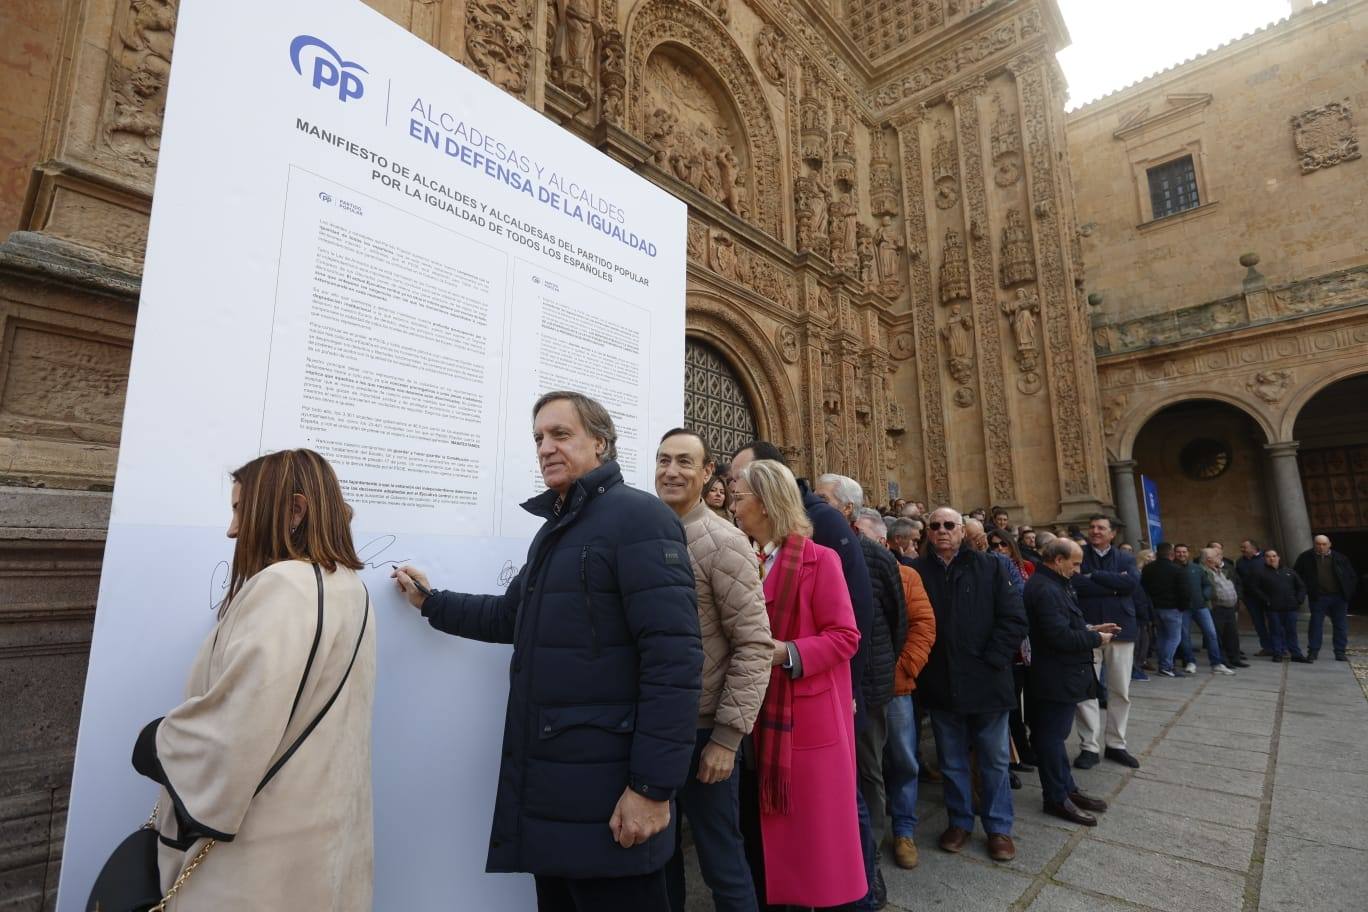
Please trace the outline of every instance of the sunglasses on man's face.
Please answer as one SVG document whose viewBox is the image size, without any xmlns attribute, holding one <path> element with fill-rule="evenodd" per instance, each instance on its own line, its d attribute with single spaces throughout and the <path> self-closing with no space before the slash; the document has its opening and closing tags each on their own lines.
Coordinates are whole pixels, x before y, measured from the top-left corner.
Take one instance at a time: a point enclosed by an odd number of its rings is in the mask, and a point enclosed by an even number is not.
<svg viewBox="0 0 1368 912">
<path fill-rule="evenodd" d="M 928 528 L 932 531 L 952 531 L 956 528 L 958 524 L 952 521 L 947 521 L 945 522 L 932 522 L 928 523 Z"/>
</svg>

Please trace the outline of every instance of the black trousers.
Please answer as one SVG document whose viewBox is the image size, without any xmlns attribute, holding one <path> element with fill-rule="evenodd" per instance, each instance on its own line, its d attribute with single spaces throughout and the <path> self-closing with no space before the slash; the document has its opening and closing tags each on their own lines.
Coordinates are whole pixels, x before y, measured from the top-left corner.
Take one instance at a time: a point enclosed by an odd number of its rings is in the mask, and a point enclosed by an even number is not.
<svg viewBox="0 0 1368 912">
<path fill-rule="evenodd" d="M 1013 664 L 1013 672 L 1016 701 L 1009 715 L 1009 725 L 1010 735 L 1021 763 L 1035 766 L 1035 758 L 1033 748 L 1028 736 L 1027 727 L 1022 708 L 1024 691 L 1026 687 L 1027 666 L 1019 664 Z M 1028 704 L 1030 695 L 1026 696 Z"/>
<path fill-rule="evenodd" d="M 1060 803 L 1077 789 L 1071 773 L 1066 741 L 1072 728 L 1077 704 L 1038 700 L 1029 703 L 1028 710 L 1037 768 L 1045 802 Z"/>
<path fill-rule="evenodd" d="M 660 870 L 650 874 L 617 878 L 566 878 L 537 875 L 535 879 L 538 912 L 670 912 L 664 872 Z"/>
<path fill-rule="evenodd" d="M 1211 609 L 1214 625 L 1219 639 L 1219 643 L 1222 655 L 1228 665 L 1241 658 L 1240 641 L 1238 623 L 1237 607 L 1215 607 Z"/>
</svg>

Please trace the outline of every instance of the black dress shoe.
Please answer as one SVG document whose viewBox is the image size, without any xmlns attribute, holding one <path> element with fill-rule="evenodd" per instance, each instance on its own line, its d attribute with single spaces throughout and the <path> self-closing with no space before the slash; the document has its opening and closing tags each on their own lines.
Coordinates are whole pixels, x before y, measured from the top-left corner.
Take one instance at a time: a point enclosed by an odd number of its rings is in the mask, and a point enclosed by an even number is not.
<svg viewBox="0 0 1368 912">
<path fill-rule="evenodd" d="M 1014 772 L 1009 772 L 1009 785 L 1012 790 L 1020 790 L 1022 787 L 1022 782 L 1018 775 Z"/>
<path fill-rule="evenodd" d="M 1268 657 L 1272 655 L 1271 651 L 1267 649 L 1261 649 L 1255 653 L 1255 657 Z"/>
<path fill-rule="evenodd" d="M 1021 773 L 1030 773 L 1035 771 L 1035 767 L 1029 763 L 1021 762 L 1009 764 L 1009 769 L 1014 772 Z"/>
<path fill-rule="evenodd" d="M 1246 668 L 1250 667 L 1250 664 L 1242 659 L 1237 659 L 1232 662 L 1234 667 L 1242 668 Z"/>
<path fill-rule="evenodd" d="M 872 898 L 876 909 L 882 909 L 886 907 L 888 902 L 887 891 L 886 885 L 882 873 L 881 867 L 875 866 L 875 878 Z"/>
<path fill-rule="evenodd" d="M 1096 826 L 1098 821 L 1096 817 L 1082 810 L 1074 804 L 1072 800 L 1066 798 L 1062 803 L 1044 802 L 1044 811 L 1049 814 L 1079 825 L 1088 826 Z"/>
<path fill-rule="evenodd" d="M 1284 661 L 1284 657 L 1281 655 L 1271 655 L 1271 661 L 1275 663 L 1281 663 Z"/>
<path fill-rule="evenodd" d="M 1090 769 L 1096 766 L 1100 761 L 1100 757 L 1098 753 L 1082 749 L 1073 764 L 1074 768 L 1081 769 Z"/>
<path fill-rule="evenodd" d="M 1091 812 L 1105 812 L 1108 808 L 1108 804 L 1104 800 L 1095 798 L 1085 795 L 1080 792 L 1075 792 L 1068 796 L 1069 800 L 1080 809 Z"/>
<path fill-rule="evenodd" d="M 1336 661 L 1348 661 L 1347 654 L 1343 653 L 1338 653 L 1334 656 Z"/>
<path fill-rule="evenodd" d="M 1104 752 L 1104 756 L 1108 759 L 1133 769 L 1140 768 L 1140 762 L 1124 749 L 1107 747 Z"/>
<path fill-rule="evenodd" d="M 1312 663 L 1313 660 L 1306 656 L 1302 655 L 1292 655 L 1289 660 L 1296 663 L 1308 664 Z"/>
</svg>

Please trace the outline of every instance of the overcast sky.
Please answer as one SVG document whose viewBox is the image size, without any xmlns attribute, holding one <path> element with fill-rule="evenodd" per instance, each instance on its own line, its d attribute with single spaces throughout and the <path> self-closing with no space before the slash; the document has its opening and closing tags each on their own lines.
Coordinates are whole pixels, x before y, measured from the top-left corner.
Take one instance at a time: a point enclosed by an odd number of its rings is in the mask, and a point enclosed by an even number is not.
<svg viewBox="0 0 1368 912">
<path fill-rule="evenodd" d="M 1130 0 L 1058 0 L 1073 43 L 1057 56 L 1070 85 L 1069 109 L 1074 108 L 1289 15 L 1290 0 Z"/>
</svg>

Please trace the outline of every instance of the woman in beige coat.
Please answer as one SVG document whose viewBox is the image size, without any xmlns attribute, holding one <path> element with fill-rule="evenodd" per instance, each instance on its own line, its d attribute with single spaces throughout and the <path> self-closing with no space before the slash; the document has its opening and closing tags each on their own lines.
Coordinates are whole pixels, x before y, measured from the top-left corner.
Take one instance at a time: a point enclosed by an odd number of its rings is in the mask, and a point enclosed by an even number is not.
<svg viewBox="0 0 1368 912">
<path fill-rule="evenodd" d="M 228 536 L 236 541 L 227 598 L 192 667 L 183 703 L 143 729 L 134 752 L 134 768 L 164 786 L 157 807 L 161 885 L 165 893 L 182 880 L 167 908 L 182 911 L 239 909 L 370 910 L 372 905 L 372 817 L 370 747 L 375 665 L 375 627 L 349 528 L 350 514 L 333 470 L 317 452 L 294 449 L 262 456 L 233 473 L 233 514 Z"/>
</svg>

